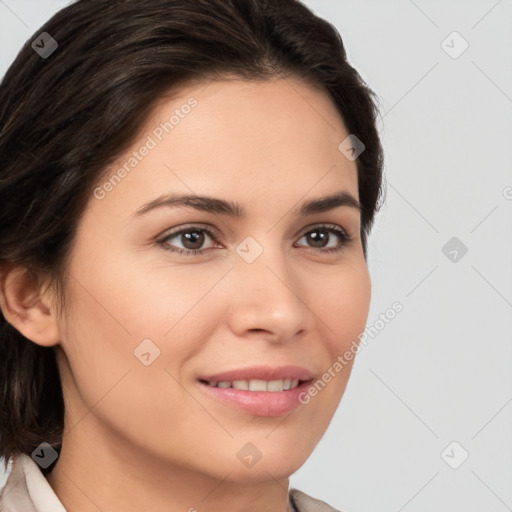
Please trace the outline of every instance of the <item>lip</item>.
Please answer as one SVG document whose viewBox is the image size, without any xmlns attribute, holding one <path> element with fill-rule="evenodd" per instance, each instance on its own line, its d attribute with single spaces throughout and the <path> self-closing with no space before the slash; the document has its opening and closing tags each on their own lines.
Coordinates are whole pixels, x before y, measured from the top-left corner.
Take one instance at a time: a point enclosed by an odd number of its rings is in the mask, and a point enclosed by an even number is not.
<svg viewBox="0 0 512 512">
<path fill-rule="evenodd" d="M 227 406 L 254 416 L 274 417 L 286 414 L 303 404 L 299 401 L 299 397 L 311 384 L 314 377 L 313 373 L 306 369 L 298 366 L 289 365 L 278 367 L 262 366 L 238 369 L 198 377 L 197 385 L 208 397 L 222 402 Z M 213 387 L 202 381 L 221 381 L 250 380 L 252 379 L 270 380 L 287 379 L 296 379 L 302 382 L 294 389 L 279 391 L 250 391 L 231 388 L 223 388 Z"/>
<path fill-rule="evenodd" d="M 252 391 L 240 390 L 232 388 L 223 388 L 213 387 L 199 381 L 198 384 L 201 390 L 211 398 L 219 400 L 228 406 L 237 409 L 254 416 L 263 416 L 267 417 L 284 415 L 292 411 L 303 404 L 299 401 L 299 397 L 302 392 L 305 392 L 313 380 L 309 380 L 301 383 L 294 389 L 273 392 L 269 391 Z"/>
<path fill-rule="evenodd" d="M 225 381 L 244 380 L 259 379 L 263 380 L 296 379 L 302 381 L 306 381 L 313 378 L 314 374 L 306 368 L 294 365 L 287 365 L 278 367 L 266 366 L 256 366 L 225 371 L 220 373 L 203 375 L 199 376 L 198 379 L 208 381 Z"/>
</svg>

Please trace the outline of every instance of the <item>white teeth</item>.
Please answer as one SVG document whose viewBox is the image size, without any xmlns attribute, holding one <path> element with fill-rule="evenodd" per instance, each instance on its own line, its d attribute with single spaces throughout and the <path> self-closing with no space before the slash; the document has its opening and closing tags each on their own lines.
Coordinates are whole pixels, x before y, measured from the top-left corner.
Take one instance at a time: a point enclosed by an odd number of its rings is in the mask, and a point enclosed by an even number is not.
<svg viewBox="0 0 512 512">
<path fill-rule="evenodd" d="M 238 380 L 232 382 L 232 387 L 236 389 L 245 390 L 249 390 L 249 381 L 245 380 Z"/>
<path fill-rule="evenodd" d="M 264 391 L 277 392 L 296 388 L 299 383 L 299 379 L 280 379 L 268 381 L 257 379 L 252 379 L 248 380 L 222 381 L 219 382 L 215 381 L 207 381 L 209 386 L 223 388 L 232 388 L 241 390 L 258 391 Z"/>
<path fill-rule="evenodd" d="M 267 391 L 267 382 L 263 380 L 253 379 L 252 379 L 248 381 L 249 383 L 249 390 L 252 391 Z"/>
<path fill-rule="evenodd" d="M 267 390 L 270 391 L 283 391 L 284 385 L 283 380 L 273 380 L 268 382 L 267 386 Z"/>
</svg>

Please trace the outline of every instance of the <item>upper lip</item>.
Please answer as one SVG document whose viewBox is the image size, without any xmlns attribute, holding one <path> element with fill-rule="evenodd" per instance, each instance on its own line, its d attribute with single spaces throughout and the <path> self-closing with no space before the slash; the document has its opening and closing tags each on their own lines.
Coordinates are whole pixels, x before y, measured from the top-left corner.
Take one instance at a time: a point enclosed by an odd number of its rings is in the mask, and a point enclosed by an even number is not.
<svg viewBox="0 0 512 512">
<path fill-rule="evenodd" d="M 302 381 L 311 380 L 314 376 L 312 372 L 303 367 L 291 365 L 277 367 L 269 366 L 257 366 L 234 369 L 214 374 L 203 375 L 199 376 L 200 380 L 220 382 L 224 381 L 247 380 L 255 379 L 267 381 L 285 379 L 296 379 Z"/>
</svg>

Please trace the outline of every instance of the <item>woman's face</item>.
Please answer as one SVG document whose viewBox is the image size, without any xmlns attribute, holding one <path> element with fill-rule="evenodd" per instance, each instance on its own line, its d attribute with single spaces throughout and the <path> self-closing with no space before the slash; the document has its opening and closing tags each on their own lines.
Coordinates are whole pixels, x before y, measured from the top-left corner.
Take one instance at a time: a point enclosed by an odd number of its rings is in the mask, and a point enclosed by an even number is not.
<svg viewBox="0 0 512 512">
<path fill-rule="evenodd" d="M 287 477 L 303 464 L 327 428 L 345 388 L 353 361 L 347 361 L 340 372 L 332 369 L 365 327 L 370 301 L 370 281 L 360 239 L 360 210 L 347 202 L 303 207 L 306 203 L 344 193 L 359 201 L 356 163 L 337 148 L 349 134 L 328 96 L 292 78 L 255 83 L 239 80 L 194 84 L 158 104 L 133 147 L 120 157 L 94 191 L 77 231 L 71 254 L 68 295 L 70 311 L 58 320 L 61 336 L 59 356 L 66 407 L 65 444 L 84 448 L 83 456 L 97 461 L 121 456 L 141 464 L 150 460 L 185 468 L 221 479 L 256 481 Z M 297 390 L 259 391 L 266 385 L 275 390 L 294 385 L 293 379 L 318 381 L 330 369 L 331 378 L 311 397 L 306 383 Z M 192 196 L 188 204 L 178 202 L 156 207 L 154 201 L 165 196 Z M 237 389 L 209 386 L 204 379 L 226 382 Z M 349 243 L 336 230 L 350 237 Z"/>
</svg>

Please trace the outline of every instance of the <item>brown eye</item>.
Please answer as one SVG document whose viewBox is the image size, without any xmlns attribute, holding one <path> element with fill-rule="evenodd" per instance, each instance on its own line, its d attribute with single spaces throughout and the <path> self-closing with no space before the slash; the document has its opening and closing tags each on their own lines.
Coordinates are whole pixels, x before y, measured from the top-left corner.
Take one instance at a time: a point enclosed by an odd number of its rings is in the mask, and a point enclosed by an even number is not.
<svg viewBox="0 0 512 512">
<path fill-rule="evenodd" d="M 340 251 L 350 243 L 351 239 L 344 230 L 334 225 L 326 226 L 317 226 L 313 229 L 311 229 L 304 234 L 301 239 L 305 239 L 308 245 L 312 248 L 320 252 L 328 253 L 333 252 Z"/>
<path fill-rule="evenodd" d="M 214 235 L 207 229 L 195 226 L 191 226 L 169 234 L 157 242 L 166 250 L 186 255 L 200 254 L 214 247 L 204 247 L 205 244 L 208 238 L 215 242 Z M 174 240 L 174 242 L 170 244 L 169 240 Z"/>
<path fill-rule="evenodd" d="M 182 232 L 180 236 L 181 236 L 181 241 L 185 247 L 185 248 L 195 250 L 200 249 L 204 242 L 205 236 L 203 231 L 197 230 L 193 230 L 195 231 Z"/>
<path fill-rule="evenodd" d="M 312 231 L 305 235 L 308 239 L 308 241 L 313 247 L 320 248 L 325 247 L 329 240 L 330 234 L 328 230 L 324 228 L 319 228 L 321 229 L 316 229 Z"/>
</svg>

